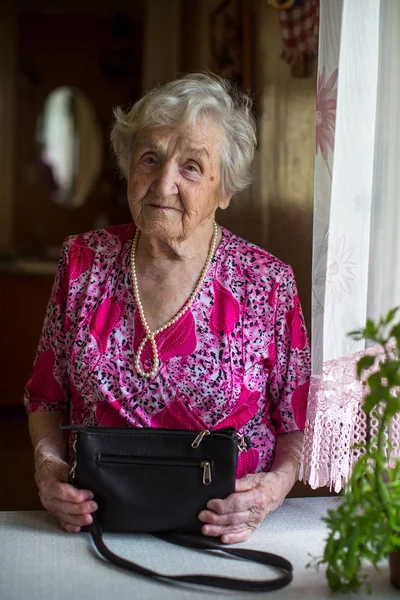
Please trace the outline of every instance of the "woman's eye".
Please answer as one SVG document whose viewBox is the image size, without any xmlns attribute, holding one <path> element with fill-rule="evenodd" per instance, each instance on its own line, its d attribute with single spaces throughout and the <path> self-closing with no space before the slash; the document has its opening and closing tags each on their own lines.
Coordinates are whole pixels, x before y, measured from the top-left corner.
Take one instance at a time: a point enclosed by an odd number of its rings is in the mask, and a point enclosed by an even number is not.
<svg viewBox="0 0 400 600">
<path fill-rule="evenodd" d="M 186 165 L 185 168 L 187 171 L 195 173 L 200 171 L 199 166 L 195 164 L 191 163 L 190 163 Z"/>
<path fill-rule="evenodd" d="M 156 164 L 156 160 L 154 156 L 146 156 L 141 160 L 146 164 L 151 165 Z"/>
</svg>

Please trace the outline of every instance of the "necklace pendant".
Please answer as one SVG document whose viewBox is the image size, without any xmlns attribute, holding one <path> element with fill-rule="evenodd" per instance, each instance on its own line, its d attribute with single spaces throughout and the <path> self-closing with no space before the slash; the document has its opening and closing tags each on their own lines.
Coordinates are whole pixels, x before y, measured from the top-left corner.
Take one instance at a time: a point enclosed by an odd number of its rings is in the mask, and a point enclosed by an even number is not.
<svg viewBox="0 0 400 600">
<path fill-rule="evenodd" d="M 136 370 L 139 375 L 148 379 L 152 379 L 157 373 L 159 369 L 159 364 L 158 351 L 154 337 L 155 336 L 150 333 L 144 336 L 138 348 L 136 357 L 135 362 L 135 366 Z M 152 357 L 153 365 L 152 370 L 146 371 L 141 368 L 141 358 L 145 345 L 148 340 L 151 344 L 152 350 Z"/>
</svg>

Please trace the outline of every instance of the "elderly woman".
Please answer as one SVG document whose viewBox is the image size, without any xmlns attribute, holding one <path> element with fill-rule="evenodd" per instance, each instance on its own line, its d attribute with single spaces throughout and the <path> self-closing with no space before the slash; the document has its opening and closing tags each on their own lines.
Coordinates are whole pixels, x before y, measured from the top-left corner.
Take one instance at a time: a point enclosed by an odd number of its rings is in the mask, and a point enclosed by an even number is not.
<svg viewBox="0 0 400 600">
<path fill-rule="evenodd" d="M 291 268 L 264 250 L 230 233 L 215 222 L 216 210 L 228 208 L 232 196 L 247 185 L 256 143 L 250 100 L 221 79 L 197 73 L 150 91 L 126 113 L 117 108 L 111 139 L 128 187 L 128 199 L 133 222 L 69 237 L 64 244 L 32 375 L 27 385 L 25 400 L 35 455 L 36 479 L 42 504 L 71 533 L 90 523 L 97 507 L 90 490 L 78 490 L 68 484 L 68 441 L 58 425 L 65 422 L 95 426 L 183 428 L 197 430 L 232 426 L 249 439 L 252 446 L 240 454 L 235 493 L 226 498 L 213 498 L 199 515 L 203 533 L 228 543 L 244 541 L 268 514 L 281 504 L 297 479 L 309 377 L 309 353 L 305 326 Z"/>
</svg>

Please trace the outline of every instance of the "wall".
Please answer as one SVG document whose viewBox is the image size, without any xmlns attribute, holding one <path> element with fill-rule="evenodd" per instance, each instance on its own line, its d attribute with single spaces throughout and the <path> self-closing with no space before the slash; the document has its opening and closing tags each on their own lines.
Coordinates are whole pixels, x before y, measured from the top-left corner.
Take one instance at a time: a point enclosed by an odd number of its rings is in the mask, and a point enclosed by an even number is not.
<svg viewBox="0 0 400 600">
<path fill-rule="evenodd" d="M 14 156 L 15 83 L 16 69 L 15 40 L 15 11 L 8 5 L 0 3 L 0 141 L 0 251 L 4 249 L 10 250 L 13 245 L 13 208 Z"/>
<path fill-rule="evenodd" d="M 278 11 L 269 6 L 265 0 L 258 0 L 257 70 L 258 92 L 261 102 L 260 136 L 258 177 L 254 190 L 263 223 L 263 244 L 271 252 L 292 265 L 294 269 L 307 322 L 310 327 L 313 191 L 313 181 L 315 146 L 315 123 L 316 63 L 311 76 L 303 79 L 292 78 L 289 66 L 280 58 L 280 51 L 282 47 Z"/>
<path fill-rule="evenodd" d="M 180 0 L 145 0 L 145 18 L 143 76 L 142 88 L 144 92 L 159 84 L 163 84 L 176 77 L 179 70 L 180 44 Z"/>
</svg>

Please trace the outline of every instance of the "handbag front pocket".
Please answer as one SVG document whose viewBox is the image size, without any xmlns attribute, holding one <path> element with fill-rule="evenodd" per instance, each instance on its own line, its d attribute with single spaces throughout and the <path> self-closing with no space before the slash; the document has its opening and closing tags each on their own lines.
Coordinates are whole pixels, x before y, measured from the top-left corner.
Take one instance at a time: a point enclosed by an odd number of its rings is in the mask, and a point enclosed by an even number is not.
<svg viewBox="0 0 400 600">
<path fill-rule="evenodd" d="M 200 532 L 202 524 L 196 515 L 204 508 L 209 500 L 219 496 L 218 483 L 219 475 L 213 460 L 205 455 L 195 457 L 179 456 L 144 456 L 139 454 L 117 453 L 112 448 L 111 452 L 97 453 L 93 457 L 96 467 L 96 477 L 91 481 L 87 480 L 87 488 L 92 491 L 99 506 L 97 514 L 106 531 L 183 531 Z"/>
<path fill-rule="evenodd" d="M 197 458 L 186 458 L 178 459 L 174 457 L 144 457 L 128 455 L 110 454 L 97 454 L 97 463 L 99 466 L 112 468 L 125 467 L 149 469 L 156 468 L 185 468 L 197 469 L 204 485 L 210 485 L 212 481 L 212 471 L 213 461 L 207 458 L 201 460 Z"/>
</svg>

